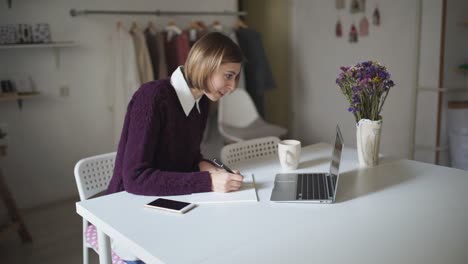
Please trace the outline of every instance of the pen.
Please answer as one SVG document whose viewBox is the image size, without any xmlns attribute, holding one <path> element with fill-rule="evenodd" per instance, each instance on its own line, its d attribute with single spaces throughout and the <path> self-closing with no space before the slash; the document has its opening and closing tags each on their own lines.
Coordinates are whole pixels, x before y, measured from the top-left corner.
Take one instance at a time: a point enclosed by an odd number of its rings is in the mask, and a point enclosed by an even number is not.
<svg viewBox="0 0 468 264">
<path fill-rule="evenodd" d="M 235 174 L 235 172 L 234 172 L 227 166 L 219 160 L 215 158 L 212 161 L 215 165 L 227 171 L 227 172 Z"/>
</svg>

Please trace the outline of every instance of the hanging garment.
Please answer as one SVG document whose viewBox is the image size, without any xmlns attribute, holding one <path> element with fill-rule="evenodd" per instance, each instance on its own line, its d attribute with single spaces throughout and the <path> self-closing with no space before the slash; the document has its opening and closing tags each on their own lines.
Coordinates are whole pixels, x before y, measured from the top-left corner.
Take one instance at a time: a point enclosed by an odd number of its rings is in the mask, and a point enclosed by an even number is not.
<svg viewBox="0 0 468 264">
<path fill-rule="evenodd" d="M 189 46 L 191 47 L 202 37 L 207 33 L 209 32 L 205 24 L 201 21 L 192 21 L 187 29 L 184 30 L 188 38 L 189 42 Z"/>
<path fill-rule="evenodd" d="M 189 46 L 192 47 L 198 40 L 209 32 L 208 30 L 204 29 L 199 29 L 189 28 L 191 29 L 184 30 L 184 31 L 188 38 L 189 42 Z"/>
<path fill-rule="evenodd" d="M 152 66 L 149 53 L 144 34 L 140 28 L 134 25 L 130 31 L 134 44 L 135 48 L 135 52 L 137 60 L 138 70 L 141 82 L 144 83 L 149 82 L 154 80 L 154 78 Z"/>
<path fill-rule="evenodd" d="M 171 36 L 171 38 L 167 38 L 173 33 L 165 31 L 164 34 L 164 42 L 167 64 L 167 68 L 168 72 L 174 72 L 179 65 L 184 65 L 188 55 L 190 49 L 188 37 L 185 31 L 180 33 L 181 34 Z"/>
<path fill-rule="evenodd" d="M 366 16 L 365 16 L 360 20 L 359 27 L 359 35 L 362 36 L 368 36 L 369 32 L 369 24 L 368 20 Z"/>
<path fill-rule="evenodd" d="M 145 29 L 144 34 L 147 46 L 152 67 L 154 80 L 159 78 L 159 56 L 157 40 L 157 35 L 158 33 L 152 28 L 149 27 Z"/>
<path fill-rule="evenodd" d="M 335 33 L 336 37 L 341 38 L 342 36 L 342 25 L 340 20 L 338 20 L 335 27 Z"/>
<path fill-rule="evenodd" d="M 246 89 L 254 101 L 258 111 L 261 116 L 264 117 L 264 110 L 263 103 L 264 92 L 275 88 L 276 84 L 266 55 L 263 46 L 261 36 L 257 31 L 249 28 L 237 28 L 236 33 L 239 45 L 247 61 L 245 65 L 245 73 Z"/>
<path fill-rule="evenodd" d="M 119 26 L 117 30 L 110 35 L 109 64 L 108 84 L 109 102 L 109 107 L 113 113 L 113 136 L 115 147 L 117 147 L 122 129 L 127 106 L 134 92 L 138 89 L 141 84 L 139 77 L 134 44 L 131 36 L 127 30 Z"/>
<path fill-rule="evenodd" d="M 351 13 L 355 13 L 360 11 L 360 5 L 358 0 L 351 0 L 350 7 L 350 11 Z"/>
<path fill-rule="evenodd" d="M 198 30 L 195 28 L 190 28 L 186 30 L 187 37 L 188 35 L 189 43 L 189 44 L 191 48 L 198 39 Z"/>
<path fill-rule="evenodd" d="M 156 36 L 156 41 L 159 58 L 158 56 L 158 60 L 159 59 L 158 63 L 159 67 L 159 71 L 157 76 L 155 76 L 155 79 L 160 79 L 167 78 L 169 75 L 167 68 L 167 63 L 166 56 L 164 39 L 164 35 L 160 31 Z"/>
<path fill-rule="evenodd" d="M 357 30 L 354 24 L 354 22 L 351 26 L 349 34 L 349 42 L 352 43 L 356 43 L 358 40 L 358 35 Z"/>
<path fill-rule="evenodd" d="M 359 0 L 359 11 L 361 12 L 365 12 L 366 0 Z"/>
<path fill-rule="evenodd" d="M 378 8 L 379 7 L 376 7 L 373 13 L 373 17 L 372 19 L 373 25 L 378 26 L 379 26 L 381 21 L 380 20 L 380 12 Z"/>
<path fill-rule="evenodd" d="M 239 80 L 238 85 L 237 87 L 242 89 L 246 89 L 245 74 L 245 65 L 242 65 Z M 237 40 L 236 32 L 234 31 L 229 32 L 231 33 L 227 33 L 228 36 L 238 45 L 239 45 L 238 38 Z"/>
</svg>

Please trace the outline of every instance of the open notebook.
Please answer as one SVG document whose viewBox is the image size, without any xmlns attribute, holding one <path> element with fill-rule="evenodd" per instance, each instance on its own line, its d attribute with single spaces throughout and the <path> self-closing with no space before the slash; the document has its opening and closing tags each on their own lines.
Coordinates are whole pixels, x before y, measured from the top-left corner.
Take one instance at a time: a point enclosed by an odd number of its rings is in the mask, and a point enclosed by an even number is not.
<svg viewBox="0 0 468 264">
<path fill-rule="evenodd" d="M 208 203 L 218 203 L 241 202 L 257 202 L 258 200 L 256 191 L 255 187 L 255 183 L 253 174 L 248 173 L 242 173 L 244 177 L 244 181 L 242 186 L 240 190 L 234 192 L 224 193 L 209 192 L 201 193 L 195 193 L 190 195 L 168 196 L 164 197 L 164 198 L 176 200 L 180 201 L 184 201 L 197 204 Z"/>
</svg>

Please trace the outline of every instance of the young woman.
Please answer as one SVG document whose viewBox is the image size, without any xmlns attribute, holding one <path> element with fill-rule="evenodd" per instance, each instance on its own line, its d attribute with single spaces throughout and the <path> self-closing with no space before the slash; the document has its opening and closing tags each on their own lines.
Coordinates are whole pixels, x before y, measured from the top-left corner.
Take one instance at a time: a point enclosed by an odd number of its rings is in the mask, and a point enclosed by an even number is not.
<svg viewBox="0 0 468 264">
<path fill-rule="evenodd" d="M 200 152 L 200 145 L 207 119 L 209 100 L 216 101 L 236 88 L 243 58 L 240 48 L 228 37 L 220 33 L 209 33 L 200 39 L 192 48 L 184 65 L 176 69 L 169 78 L 143 84 L 133 96 L 129 103 L 119 144 L 113 176 L 108 189 L 108 194 L 125 190 L 130 193 L 142 195 L 160 196 L 167 195 L 178 195 L 209 191 L 222 192 L 236 191 L 240 188 L 243 178 L 239 173 L 229 173 L 204 160 Z"/>
</svg>

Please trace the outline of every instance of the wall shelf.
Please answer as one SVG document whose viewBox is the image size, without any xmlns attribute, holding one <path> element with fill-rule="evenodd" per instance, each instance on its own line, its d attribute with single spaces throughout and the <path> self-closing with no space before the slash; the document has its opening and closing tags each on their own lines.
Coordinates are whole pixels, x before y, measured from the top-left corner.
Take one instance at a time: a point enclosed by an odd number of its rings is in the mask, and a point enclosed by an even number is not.
<svg viewBox="0 0 468 264">
<path fill-rule="evenodd" d="M 10 101 L 28 99 L 39 95 L 39 92 L 29 92 L 27 93 L 6 93 L 0 94 L 0 102 L 5 101 Z"/>
<path fill-rule="evenodd" d="M 75 42 L 71 41 L 60 41 L 62 42 L 42 43 L 20 44 L 14 44 L 0 45 L 0 49 L 13 49 L 32 48 L 54 48 L 71 47 L 79 45 Z"/>
<path fill-rule="evenodd" d="M 0 102 L 9 101 L 17 101 L 19 109 L 23 108 L 22 107 L 22 103 L 24 99 L 29 99 L 39 95 L 41 93 L 37 92 L 28 92 L 26 93 L 6 93 L 0 94 Z"/>
<path fill-rule="evenodd" d="M 78 43 L 77 43 L 73 41 L 59 41 L 61 42 L 42 43 L 20 44 L 16 44 L 0 45 L 0 50 L 5 49 L 24 49 L 45 48 L 50 48 L 54 49 L 55 59 L 56 68 L 59 69 L 60 67 L 60 48 L 65 48 L 78 46 Z"/>
</svg>

